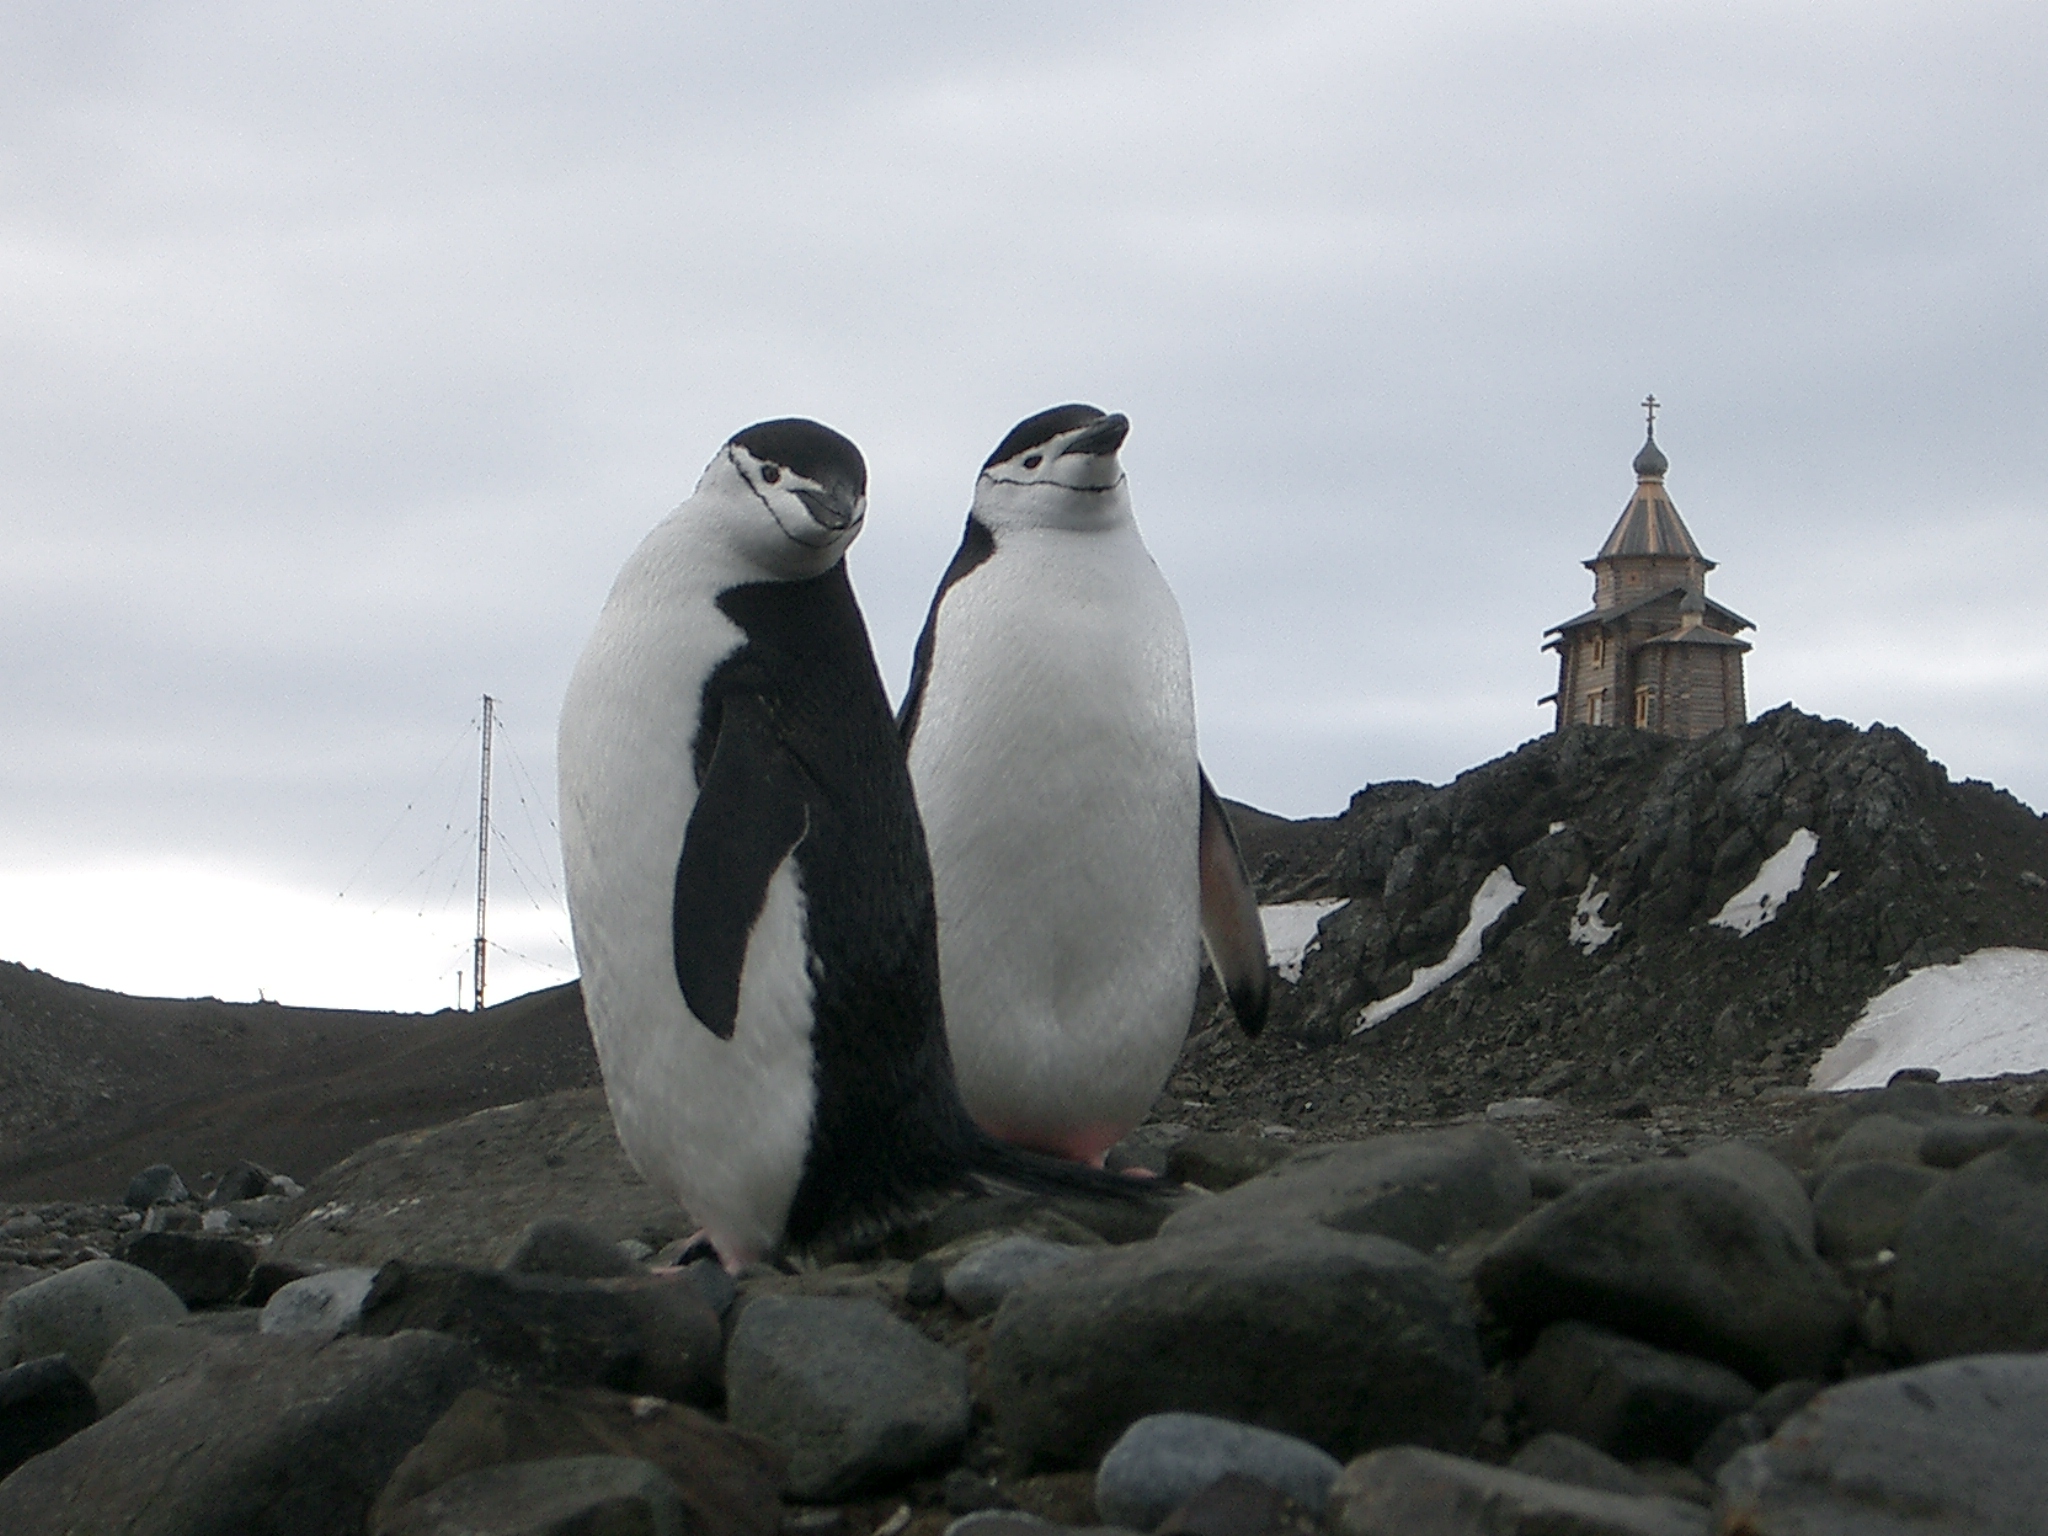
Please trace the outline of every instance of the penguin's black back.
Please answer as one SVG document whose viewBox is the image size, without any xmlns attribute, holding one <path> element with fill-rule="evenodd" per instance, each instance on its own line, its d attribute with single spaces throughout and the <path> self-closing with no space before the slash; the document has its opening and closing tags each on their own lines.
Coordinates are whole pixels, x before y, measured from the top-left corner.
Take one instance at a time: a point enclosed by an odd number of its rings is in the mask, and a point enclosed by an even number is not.
<svg viewBox="0 0 2048 1536">
<path fill-rule="evenodd" d="M 803 832 L 794 852 L 806 903 L 810 974 L 815 990 L 812 1044 L 815 1109 L 809 1150 L 785 1225 L 785 1241 L 794 1248 L 902 1213 L 931 1191 L 964 1182 L 983 1140 L 958 1099 L 946 1040 L 939 982 L 936 911 L 926 846 L 902 747 L 844 564 L 814 579 L 741 584 L 718 595 L 717 606 L 745 632 L 745 642 L 707 679 L 692 758 L 702 784 L 727 711 L 766 721 L 787 767 L 787 792 L 801 798 Z"/>
</svg>

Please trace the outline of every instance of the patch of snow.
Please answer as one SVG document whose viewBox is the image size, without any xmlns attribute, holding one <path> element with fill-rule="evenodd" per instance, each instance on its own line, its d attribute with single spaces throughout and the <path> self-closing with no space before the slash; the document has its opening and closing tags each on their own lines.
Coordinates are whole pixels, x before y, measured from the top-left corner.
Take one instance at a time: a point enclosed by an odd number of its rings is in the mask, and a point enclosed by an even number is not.
<svg viewBox="0 0 2048 1536">
<path fill-rule="evenodd" d="M 1922 967 L 1868 1001 L 1863 1012 L 1839 1042 L 1820 1056 L 1809 1079 L 1809 1088 L 1824 1091 L 1883 1086 L 1894 1072 L 1906 1066 L 1933 1067 L 1945 1077 L 1979 1077 L 2048 1070 L 2048 951 L 1990 947 L 1973 952 L 1952 965 Z"/>
<path fill-rule="evenodd" d="M 1550 1118 L 1556 1116 L 1561 1110 L 1555 1102 L 1539 1097 L 1518 1097 L 1487 1104 L 1483 1117 L 1489 1122 L 1497 1122 Z"/>
<path fill-rule="evenodd" d="M 1422 998 L 1471 965 L 1480 956 L 1484 934 L 1524 893 L 1525 888 L 1516 882 L 1505 865 L 1491 871 L 1472 898 L 1467 921 L 1443 961 L 1417 969 L 1401 992 L 1370 1004 L 1351 1033 L 1356 1034 L 1374 1026 Z"/>
<path fill-rule="evenodd" d="M 1576 909 L 1570 921 L 1568 940 L 1589 957 L 1618 933 L 1618 928 L 1603 921 L 1599 915 L 1610 893 L 1594 894 L 1598 876 L 1592 876 L 1578 899 Z"/>
<path fill-rule="evenodd" d="M 1784 845 L 1763 862 L 1752 881 L 1729 899 L 1709 923 L 1745 936 L 1774 919 L 1788 898 L 1802 886 L 1807 866 L 1820 842 L 1810 829 L 1800 828 L 1793 832 Z"/>
<path fill-rule="evenodd" d="M 1548 835 L 1555 835 L 1567 829 L 1567 823 L 1562 821 L 1556 821 L 1549 824 L 1548 831 Z"/>
<path fill-rule="evenodd" d="M 1260 907 L 1259 912 L 1269 958 L 1282 980 L 1298 984 L 1306 954 L 1315 947 L 1318 927 L 1323 918 L 1349 904 L 1347 898 L 1290 902 Z"/>
<path fill-rule="evenodd" d="M 1824 890 L 1828 888 L 1840 878 L 1841 870 L 1831 870 L 1826 875 L 1817 889 Z"/>
</svg>

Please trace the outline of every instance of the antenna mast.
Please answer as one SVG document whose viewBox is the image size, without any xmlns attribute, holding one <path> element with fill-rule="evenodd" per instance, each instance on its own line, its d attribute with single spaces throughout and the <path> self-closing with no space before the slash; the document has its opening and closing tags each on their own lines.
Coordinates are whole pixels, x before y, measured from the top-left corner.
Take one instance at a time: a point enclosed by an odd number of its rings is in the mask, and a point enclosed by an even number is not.
<svg viewBox="0 0 2048 1536">
<path fill-rule="evenodd" d="M 481 1012 L 485 1004 L 486 917 L 487 909 L 489 820 L 494 701 L 487 693 L 483 698 L 482 732 L 478 829 L 478 860 L 476 886 L 476 930 L 473 955 L 474 1009 Z"/>
</svg>

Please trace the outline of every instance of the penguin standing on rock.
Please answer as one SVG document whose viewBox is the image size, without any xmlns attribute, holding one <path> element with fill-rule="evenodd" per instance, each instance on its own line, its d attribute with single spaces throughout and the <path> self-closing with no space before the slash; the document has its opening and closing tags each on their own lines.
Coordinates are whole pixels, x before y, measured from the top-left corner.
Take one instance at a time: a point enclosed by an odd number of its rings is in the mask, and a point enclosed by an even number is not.
<svg viewBox="0 0 2048 1536">
<path fill-rule="evenodd" d="M 1181 613 L 1134 525 L 1120 454 L 1129 420 L 1075 403 L 1035 414 L 1012 429 L 981 468 L 962 542 L 930 607 L 899 719 L 933 862 L 948 1035 L 962 1095 L 978 1123 L 1004 1141 L 1094 1163 L 1147 1113 L 1177 1058 L 1191 1017 L 1204 942 L 1246 1030 L 1262 1024 L 1269 987 L 1263 930 L 1234 834 L 1198 760 L 1191 670 Z"/>
<path fill-rule="evenodd" d="M 814 421 L 787 418 L 745 428 L 721 448 L 687 501 L 647 537 L 620 573 L 570 681 L 560 721 L 559 762 L 564 863 L 585 1004 L 619 1140 L 638 1169 L 688 1209 L 728 1268 L 872 1228 L 981 1173 L 1033 1187 L 1119 1192 L 1126 1182 L 1023 1156 L 980 1133 L 959 1102 L 944 1036 L 929 863 L 903 755 L 842 557 L 865 517 L 866 465 L 852 442 Z"/>
</svg>

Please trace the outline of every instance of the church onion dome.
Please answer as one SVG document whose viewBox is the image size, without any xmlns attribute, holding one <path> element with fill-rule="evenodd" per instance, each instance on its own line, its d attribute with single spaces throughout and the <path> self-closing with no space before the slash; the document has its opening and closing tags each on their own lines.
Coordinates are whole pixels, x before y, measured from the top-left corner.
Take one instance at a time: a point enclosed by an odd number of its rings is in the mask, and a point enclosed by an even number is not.
<svg viewBox="0 0 2048 1536">
<path fill-rule="evenodd" d="M 1666 457 L 1656 444 L 1653 436 L 1649 436 L 1633 462 L 1633 470 L 1641 479 L 1660 479 L 1667 472 L 1669 465 Z"/>
</svg>

